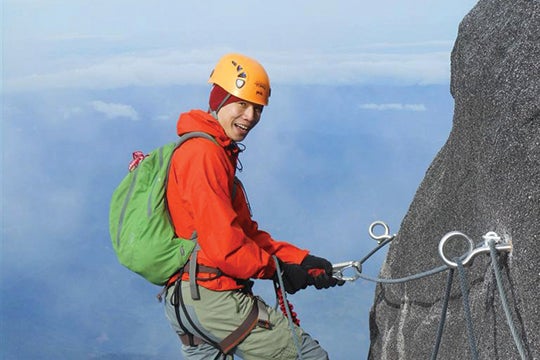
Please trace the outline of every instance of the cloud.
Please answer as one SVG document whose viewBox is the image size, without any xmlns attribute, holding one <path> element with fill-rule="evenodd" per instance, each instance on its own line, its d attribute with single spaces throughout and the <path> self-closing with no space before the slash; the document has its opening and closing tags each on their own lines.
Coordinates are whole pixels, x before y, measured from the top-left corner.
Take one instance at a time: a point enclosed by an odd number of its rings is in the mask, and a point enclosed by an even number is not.
<svg viewBox="0 0 540 360">
<path fill-rule="evenodd" d="M 232 8 L 223 2 L 213 0 L 210 14 L 206 6 L 193 2 L 171 2 L 165 7 L 157 7 L 143 2 L 133 5 L 127 0 L 91 2 L 19 0 L 5 1 L 4 72 L 4 91 L 30 91 L 56 89 L 107 89 L 137 86 L 191 85 L 205 83 L 212 68 L 219 56 L 228 51 L 244 52 L 258 58 L 267 68 L 273 83 L 296 84 L 354 85 L 363 84 L 448 84 L 450 54 L 459 22 L 478 0 L 459 0 L 455 2 L 437 2 L 428 6 L 421 0 L 415 6 L 407 2 L 394 2 L 390 8 L 384 2 L 346 1 L 338 6 L 319 0 L 307 4 L 278 1 L 271 4 L 239 1 L 245 5 Z M 242 21 L 221 22 L 221 17 L 248 18 L 262 13 L 253 31 L 247 31 Z M 206 25 L 193 34 L 190 29 L 197 28 L 200 18 L 206 18 Z M 177 14 L 189 14 L 181 21 L 176 21 Z M 235 41 L 241 33 L 242 42 Z"/>
<path fill-rule="evenodd" d="M 133 107 L 129 105 L 114 103 L 108 103 L 101 101 L 92 101 L 91 105 L 95 111 L 105 114 L 108 119 L 112 119 L 122 117 L 126 117 L 133 120 L 138 120 L 139 116 Z"/>
<path fill-rule="evenodd" d="M 365 52 L 361 50 L 349 52 L 337 52 L 329 53 L 305 52 L 291 55 L 290 53 L 267 54 L 269 71 L 277 81 L 292 84 L 313 84 L 336 85 L 369 84 L 377 84 L 384 83 L 408 85 L 425 84 L 447 84 L 450 76 L 450 52 L 430 49 L 425 52 L 413 52 L 387 53 L 388 48 L 382 48 L 377 52 Z"/>
<path fill-rule="evenodd" d="M 393 110 L 398 111 L 411 111 L 422 112 L 428 110 L 424 104 L 412 104 L 390 103 L 377 104 L 373 103 L 366 103 L 359 105 L 360 109 L 370 110 L 383 111 Z"/>
<path fill-rule="evenodd" d="M 264 65 L 270 75 L 273 83 L 290 84 L 315 84 L 338 85 L 377 84 L 383 83 L 407 85 L 448 84 L 450 75 L 450 49 L 443 50 L 440 46 L 434 46 L 431 41 L 422 45 L 418 43 L 405 45 L 399 47 L 395 44 L 376 44 L 371 48 L 364 47 L 341 52 L 305 51 L 264 51 L 250 53 Z M 219 57 L 233 50 L 226 48 L 193 50 L 188 52 L 168 49 L 136 52 L 84 59 L 78 59 L 59 68 L 48 69 L 42 72 L 5 78 L 5 90 L 12 91 L 59 89 L 107 89 L 134 86 L 159 86 L 205 84 L 210 72 Z"/>
</svg>

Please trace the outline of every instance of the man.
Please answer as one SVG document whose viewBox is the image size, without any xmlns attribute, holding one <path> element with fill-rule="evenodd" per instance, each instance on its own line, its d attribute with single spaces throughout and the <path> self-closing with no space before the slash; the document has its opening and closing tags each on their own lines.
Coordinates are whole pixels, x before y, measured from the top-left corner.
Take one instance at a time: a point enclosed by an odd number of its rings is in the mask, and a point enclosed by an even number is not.
<svg viewBox="0 0 540 360">
<path fill-rule="evenodd" d="M 299 327 L 295 327 L 296 336 L 292 336 L 287 318 L 251 294 L 251 279 L 280 279 L 276 269 L 280 268 L 285 291 L 291 294 L 312 284 L 319 289 L 343 284 L 332 277 L 332 265 L 325 259 L 310 255 L 308 251 L 300 249 L 290 243 L 274 240 L 268 233 L 258 229 L 258 225 L 251 217 L 249 205 L 243 187 L 235 175 L 238 156 L 241 151 L 238 145 L 258 123 L 270 96 L 270 83 L 265 69 L 255 60 L 240 54 L 228 54 L 221 58 L 212 72 L 209 81 L 213 86 L 210 94 L 208 111 L 194 110 L 181 114 L 177 124 L 178 135 L 194 132 L 203 132 L 211 135 L 215 141 L 199 137 L 188 140 L 173 153 L 167 187 L 167 203 L 177 236 L 196 239 L 199 249 L 184 270 L 172 277 L 167 291 L 166 314 L 172 326 L 181 338 L 183 355 L 187 359 L 216 359 L 233 353 L 245 359 L 296 359 L 300 351 L 304 360 L 329 358 L 320 345 Z"/>
</svg>

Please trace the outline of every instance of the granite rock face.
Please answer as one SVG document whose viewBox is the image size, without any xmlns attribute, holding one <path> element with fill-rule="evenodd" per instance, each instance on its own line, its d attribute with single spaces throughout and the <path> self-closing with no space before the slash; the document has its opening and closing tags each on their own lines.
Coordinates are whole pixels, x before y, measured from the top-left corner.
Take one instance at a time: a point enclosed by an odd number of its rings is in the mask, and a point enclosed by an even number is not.
<svg viewBox="0 0 540 360">
<path fill-rule="evenodd" d="M 380 274 L 384 278 L 400 278 L 444 265 L 438 251 L 439 240 L 450 231 L 459 231 L 467 235 L 477 244 L 483 242 L 482 236 L 491 230 L 513 243 L 512 252 L 498 255 L 504 288 L 513 322 L 527 359 L 540 359 L 540 0 L 480 0 L 460 24 L 451 59 L 451 92 L 455 102 L 453 127 L 448 139 L 430 166 L 401 225 L 398 235 L 391 245 Z M 370 317 L 370 359 L 385 359 L 414 360 L 431 358 L 441 317 L 447 277 L 450 270 L 401 284 L 378 284 Z M 480 254 L 465 270 L 475 343 L 479 359 L 521 359 L 511 332 L 503 308 L 489 254 Z M 444 332 L 436 359 L 470 359 L 474 353 L 471 349 L 458 270 L 454 272 Z M 445 248 L 445 254 L 462 255 L 466 250 L 456 237 Z"/>
</svg>

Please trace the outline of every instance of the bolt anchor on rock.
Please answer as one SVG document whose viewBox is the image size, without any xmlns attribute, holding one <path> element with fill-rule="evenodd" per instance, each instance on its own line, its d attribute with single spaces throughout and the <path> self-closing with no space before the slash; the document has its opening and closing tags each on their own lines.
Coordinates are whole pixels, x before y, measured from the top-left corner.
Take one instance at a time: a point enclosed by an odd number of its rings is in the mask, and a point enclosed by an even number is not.
<svg viewBox="0 0 540 360">
<path fill-rule="evenodd" d="M 445 254 L 445 244 L 452 239 L 465 239 L 469 248 L 460 258 L 463 265 L 464 266 L 470 265 L 476 256 L 480 254 L 489 253 L 491 244 L 495 244 L 495 249 L 500 252 L 512 252 L 512 245 L 510 240 L 502 239 L 496 232 L 490 231 L 481 237 L 485 240 L 476 247 L 474 243 L 468 236 L 461 232 L 457 231 L 453 231 L 444 235 L 439 242 L 438 250 L 441 258 L 446 265 L 451 268 L 457 268 L 458 266 L 457 262 L 450 260 Z"/>
</svg>

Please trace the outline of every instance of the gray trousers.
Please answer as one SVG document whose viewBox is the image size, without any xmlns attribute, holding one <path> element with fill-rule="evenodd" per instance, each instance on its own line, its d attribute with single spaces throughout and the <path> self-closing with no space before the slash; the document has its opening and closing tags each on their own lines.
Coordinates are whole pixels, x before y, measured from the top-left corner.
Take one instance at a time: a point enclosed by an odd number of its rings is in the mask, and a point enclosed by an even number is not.
<svg viewBox="0 0 540 360">
<path fill-rule="evenodd" d="M 252 297 L 238 291 L 212 291 L 199 286 L 200 300 L 192 300 L 188 282 L 182 282 L 182 298 L 191 321 L 197 329 L 189 322 L 181 308 L 179 312 L 183 326 L 190 332 L 200 337 L 200 331 L 217 343 L 222 340 L 239 326 L 247 316 L 256 300 Z M 234 355 L 246 360 L 295 360 L 299 358 L 296 344 L 292 334 L 288 320 L 283 314 L 272 307 L 266 305 L 269 316 L 269 321 L 272 325 L 271 329 L 256 326 L 244 340 L 233 351 Z M 299 327 L 295 325 L 296 338 L 298 342 L 303 360 L 328 360 L 328 354 L 313 338 Z M 219 350 L 206 342 L 197 346 L 182 345 L 182 352 L 185 360 L 196 360 L 221 359 Z M 175 307 L 170 303 L 174 292 L 174 286 L 168 289 L 165 304 L 165 313 L 174 331 L 181 336 L 184 332 L 178 322 Z M 232 355 L 227 358 L 232 360 Z"/>
</svg>

